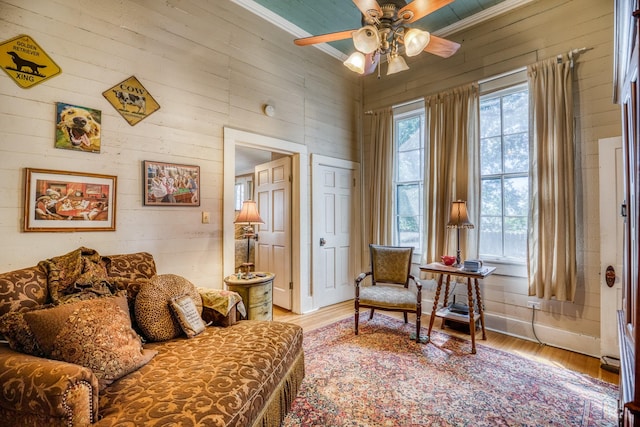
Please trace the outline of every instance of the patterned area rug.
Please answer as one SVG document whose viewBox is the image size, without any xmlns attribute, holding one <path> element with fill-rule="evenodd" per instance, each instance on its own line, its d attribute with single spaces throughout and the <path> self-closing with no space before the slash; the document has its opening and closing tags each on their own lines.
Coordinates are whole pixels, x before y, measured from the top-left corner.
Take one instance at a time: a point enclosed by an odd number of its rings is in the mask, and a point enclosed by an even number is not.
<svg viewBox="0 0 640 427">
<path fill-rule="evenodd" d="M 417 344 L 407 339 L 414 326 L 378 313 L 369 322 L 368 311 L 361 314 L 359 337 L 354 335 L 352 318 L 306 333 L 304 340 L 306 376 L 298 396 L 282 427 L 301 426 L 439 426 L 472 427 L 489 426 L 616 426 L 618 387 L 572 371 L 540 363 L 478 344 L 476 356 L 469 354 L 471 342 L 433 331 L 430 344 Z"/>
</svg>

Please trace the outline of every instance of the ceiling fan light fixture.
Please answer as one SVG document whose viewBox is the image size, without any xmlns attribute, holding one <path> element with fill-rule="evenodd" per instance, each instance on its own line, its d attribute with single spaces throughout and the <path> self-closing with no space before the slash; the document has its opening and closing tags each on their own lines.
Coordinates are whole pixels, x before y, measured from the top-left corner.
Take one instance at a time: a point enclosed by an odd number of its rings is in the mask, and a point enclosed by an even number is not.
<svg viewBox="0 0 640 427">
<path fill-rule="evenodd" d="M 410 69 L 406 63 L 406 62 L 402 56 L 397 55 L 395 56 L 391 56 L 388 61 L 387 74 L 388 75 L 394 74 L 403 71 Z"/>
<path fill-rule="evenodd" d="M 354 52 L 342 63 L 352 71 L 360 74 L 364 74 L 365 60 L 365 55 L 360 52 Z"/>
<path fill-rule="evenodd" d="M 408 30 L 404 36 L 405 52 L 407 56 L 412 57 L 417 55 L 421 53 L 426 47 L 430 41 L 430 36 L 429 32 L 413 28 Z"/>
<path fill-rule="evenodd" d="M 378 47 L 380 43 L 380 39 L 377 28 L 371 25 L 366 25 L 358 30 L 353 32 L 352 38 L 354 43 L 355 48 L 362 53 L 367 54 L 374 52 Z"/>
</svg>

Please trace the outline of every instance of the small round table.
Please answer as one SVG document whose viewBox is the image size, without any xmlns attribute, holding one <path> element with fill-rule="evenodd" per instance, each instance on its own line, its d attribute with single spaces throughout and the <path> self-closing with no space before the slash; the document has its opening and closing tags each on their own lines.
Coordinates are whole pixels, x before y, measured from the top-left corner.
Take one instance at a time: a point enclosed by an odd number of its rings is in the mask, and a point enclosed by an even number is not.
<svg viewBox="0 0 640 427">
<path fill-rule="evenodd" d="M 272 301 L 272 287 L 275 274 L 267 272 L 254 272 L 249 278 L 239 277 L 236 274 L 225 277 L 224 281 L 229 291 L 237 292 L 242 298 L 247 311 L 247 318 L 250 320 L 273 320 Z"/>
</svg>

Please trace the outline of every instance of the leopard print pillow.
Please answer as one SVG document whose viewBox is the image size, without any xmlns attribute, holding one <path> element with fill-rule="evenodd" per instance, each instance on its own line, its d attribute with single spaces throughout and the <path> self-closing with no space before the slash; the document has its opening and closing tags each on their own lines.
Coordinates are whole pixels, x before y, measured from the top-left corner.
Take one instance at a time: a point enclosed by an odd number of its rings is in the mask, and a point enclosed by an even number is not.
<svg viewBox="0 0 640 427">
<path fill-rule="evenodd" d="M 170 309 L 171 299 L 187 294 L 192 298 L 196 306 L 199 315 L 202 315 L 202 300 L 195 286 L 185 278 L 172 274 L 155 275 L 148 283 L 143 284 L 135 300 L 135 316 L 138 327 L 149 341 L 164 341 L 178 337 L 184 332 Z"/>
</svg>

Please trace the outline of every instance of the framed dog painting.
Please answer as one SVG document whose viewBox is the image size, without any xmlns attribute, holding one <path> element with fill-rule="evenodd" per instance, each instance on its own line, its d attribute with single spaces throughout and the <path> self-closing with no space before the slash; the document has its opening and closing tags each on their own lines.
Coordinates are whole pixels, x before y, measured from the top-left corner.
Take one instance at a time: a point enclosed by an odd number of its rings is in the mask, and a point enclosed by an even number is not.
<svg viewBox="0 0 640 427">
<path fill-rule="evenodd" d="M 24 231 L 47 231 L 54 232 L 87 231 L 116 231 L 116 194 L 117 176 L 28 168 L 25 170 Z"/>
<path fill-rule="evenodd" d="M 149 161 L 143 161 L 144 179 L 144 205 L 167 206 L 200 206 L 200 167 L 187 165 Z"/>
<path fill-rule="evenodd" d="M 88 152 L 99 153 L 101 146 L 101 111 L 95 109 L 57 102 L 56 105 L 56 134 L 55 147 L 58 148 L 75 150 Z"/>
</svg>

